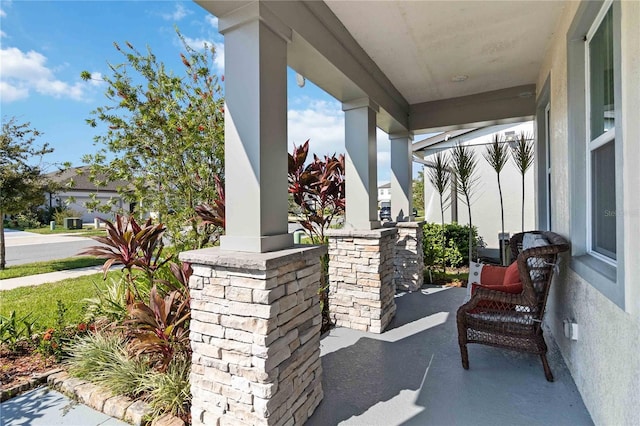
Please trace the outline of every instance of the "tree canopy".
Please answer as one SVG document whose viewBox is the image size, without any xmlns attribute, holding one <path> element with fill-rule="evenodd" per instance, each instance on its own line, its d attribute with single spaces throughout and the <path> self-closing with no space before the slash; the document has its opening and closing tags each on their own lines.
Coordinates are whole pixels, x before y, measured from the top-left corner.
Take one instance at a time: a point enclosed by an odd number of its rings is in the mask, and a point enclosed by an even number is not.
<svg viewBox="0 0 640 426">
<path fill-rule="evenodd" d="M 45 191 L 49 183 L 42 174 L 42 156 L 53 151 L 46 142 L 39 147 L 36 143 L 37 138 L 42 135 L 39 131 L 31 127 L 30 122 L 20 123 L 15 118 L 3 119 L 2 126 L 2 133 L 0 137 L 0 269 L 4 269 L 5 263 L 4 215 L 19 213 L 34 205 L 43 204 Z"/>
<path fill-rule="evenodd" d="M 143 53 L 127 42 L 124 47 L 114 43 L 115 48 L 123 55 L 124 63 L 108 65 L 112 75 L 105 76 L 107 105 L 97 108 L 86 122 L 93 127 L 104 126 L 104 133 L 95 138 L 95 143 L 102 148 L 94 154 L 85 157 L 84 161 L 92 166 L 92 175 L 105 177 L 109 180 L 124 180 L 130 184 L 120 190 L 122 198 L 138 205 L 136 213 L 140 218 L 152 212 L 158 215 L 167 227 L 167 234 L 178 249 L 198 248 L 209 242 L 212 235 L 222 232 L 219 227 L 199 221 L 194 208 L 203 203 L 214 204 L 218 196 L 216 177 L 224 179 L 224 102 L 219 78 L 212 71 L 215 52 L 212 45 L 201 51 L 191 48 L 177 30 L 184 52 L 180 56 L 183 67 L 178 74 L 170 70 L 157 58 L 149 47 Z M 85 70 L 80 76 L 85 80 L 91 79 L 91 74 Z"/>
</svg>

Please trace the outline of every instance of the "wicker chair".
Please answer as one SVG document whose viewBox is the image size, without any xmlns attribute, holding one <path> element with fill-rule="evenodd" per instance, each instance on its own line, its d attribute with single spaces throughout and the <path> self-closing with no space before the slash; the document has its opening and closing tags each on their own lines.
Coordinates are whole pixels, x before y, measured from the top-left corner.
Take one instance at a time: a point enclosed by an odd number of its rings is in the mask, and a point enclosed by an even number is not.
<svg viewBox="0 0 640 426">
<path fill-rule="evenodd" d="M 553 382 L 553 376 L 546 358 L 547 346 L 543 337 L 542 320 L 552 278 L 559 253 L 567 251 L 570 244 L 560 235 L 550 232 L 531 231 L 531 233 L 542 234 L 550 244 L 546 246 L 537 247 L 522 251 L 523 233 L 516 234 L 509 240 L 513 258 L 517 258 L 519 275 L 523 286 L 522 293 L 514 294 L 491 290 L 479 287 L 469 301 L 460 307 L 457 312 L 458 337 L 463 367 L 469 369 L 467 343 L 478 343 L 503 348 L 533 353 L 540 355 L 547 380 Z"/>
</svg>

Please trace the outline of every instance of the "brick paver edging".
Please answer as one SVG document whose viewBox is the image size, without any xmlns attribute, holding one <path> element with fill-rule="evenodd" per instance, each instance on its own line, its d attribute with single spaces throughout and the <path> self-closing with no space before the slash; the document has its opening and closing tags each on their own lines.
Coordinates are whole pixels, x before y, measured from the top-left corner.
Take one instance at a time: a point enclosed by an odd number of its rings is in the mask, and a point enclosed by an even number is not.
<svg viewBox="0 0 640 426">
<path fill-rule="evenodd" d="M 63 371 L 59 368 L 57 368 L 37 375 L 33 375 L 29 381 L 16 385 L 8 389 L 4 390 L 0 393 L 0 402 L 3 402 L 12 398 L 22 393 L 35 388 L 45 383 L 46 383 L 48 376 Z"/>
</svg>

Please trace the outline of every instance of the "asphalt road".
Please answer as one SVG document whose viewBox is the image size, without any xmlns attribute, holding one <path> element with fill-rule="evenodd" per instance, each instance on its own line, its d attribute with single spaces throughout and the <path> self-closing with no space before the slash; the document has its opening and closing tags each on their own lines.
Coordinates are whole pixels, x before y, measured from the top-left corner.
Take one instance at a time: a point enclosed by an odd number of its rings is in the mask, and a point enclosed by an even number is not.
<svg viewBox="0 0 640 426">
<path fill-rule="evenodd" d="M 6 242 L 6 262 L 8 266 L 16 265 L 40 261 L 46 261 L 76 256 L 83 249 L 98 244 L 90 238 L 70 236 L 50 235 L 43 235 L 21 232 L 10 231 L 5 234 Z"/>
</svg>

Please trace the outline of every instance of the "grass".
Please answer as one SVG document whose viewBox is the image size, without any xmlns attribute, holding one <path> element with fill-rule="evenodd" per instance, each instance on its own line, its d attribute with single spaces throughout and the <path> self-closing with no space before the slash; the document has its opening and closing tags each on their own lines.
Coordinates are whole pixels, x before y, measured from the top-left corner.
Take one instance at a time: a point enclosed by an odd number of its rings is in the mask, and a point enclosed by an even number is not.
<svg viewBox="0 0 640 426">
<path fill-rule="evenodd" d="M 95 285 L 104 288 L 106 283 L 102 279 L 102 274 L 96 274 L 35 286 L 18 288 L 10 290 L 0 291 L 0 315 L 7 317 L 12 311 L 16 311 L 18 319 L 32 312 L 31 318 L 36 321 L 33 331 L 41 331 L 50 327 L 56 327 L 57 319 L 57 300 L 61 301 L 67 309 L 65 320 L 67 324 L 72 325 L 83 321 L 84 307 L 83 299 L 95 297 Z M 118 271 L 109 272 L 109 275 L 122 273 Z"/>
<path fill-rule="evenodd" d="M 105 229 L 96 229 L 92 227 L 88 227 L 81 229 L 67 229 L 57 225 L 53 231 L 49 227 L 33 228 L 24 229 L 24 231 L 43 235 L 58 234 L 75 234 L 79 236 L 98 236 L 105 235 Z"/>
<path fill-rule="evenodd" d="M 0 279 L 6 279 L 33 275 L 51 272 L 73 269 L 104 264 L 104 259 L 99 259 L 95 257 L 84 256 L 82 257 L 73 257 L 56 260 L 30 263 L 26 264 L 6 267 L 6 269 L 0 271 Z"/>
<path fill-rule="evenodd" d="M 433 280 L 432 283 L 442 285 L 451 285 L 461 286 L 468 281 L 468 271 L 459 271 L 454 268 L 447 268 L 447 271 L 444 273 L 440 271 L 432 271 L 431 274 Z M 427 270 L 425 270 L 424 277 L 424 282 L 429 284 L 429 274 Z"/>
</svg>

